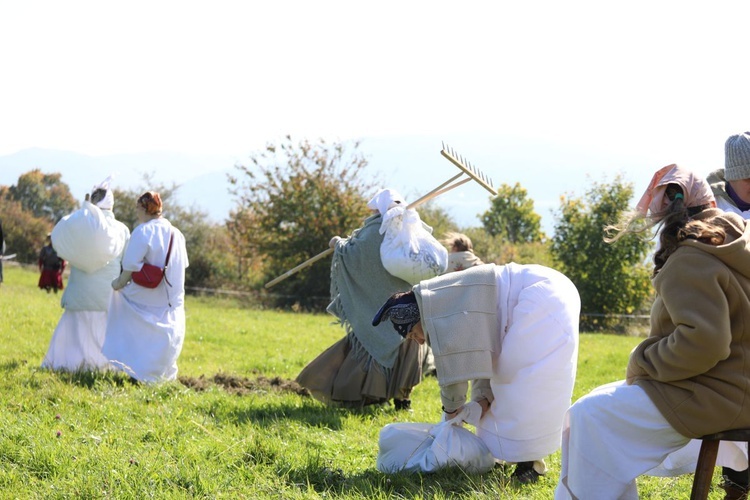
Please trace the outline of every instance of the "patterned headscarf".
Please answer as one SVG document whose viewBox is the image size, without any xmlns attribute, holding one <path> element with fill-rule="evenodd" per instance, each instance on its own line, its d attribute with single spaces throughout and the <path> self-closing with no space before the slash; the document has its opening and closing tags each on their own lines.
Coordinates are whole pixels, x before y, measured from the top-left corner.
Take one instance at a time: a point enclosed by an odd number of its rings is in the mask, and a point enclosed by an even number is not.
<svg viewBox="0 0 750 500">
<path fill-rule="evenodd" d="M 400 292 L 392 295 L 380 309 L 375 316 L 372 322 L 372 326 L 376 326 L 385 319 L 390 319 L 397 333 L 405 338 L 414 325 L 418 323 L 421 318 L 414 291 L 409 292 Z"/>
<path fill-rule="evenodd" d="M 707 181 L 690 170 L 675 164 L 671 164 L 658 170 L 654 175 L 636 208 L 644 216 L 650 211 L 652 215 L 658 217 L 666 208 L 670 201 L 666 195 L 667 184 L 676 184 L 680 186 L 684 193 L 685 206 L 689 208 L 716 203 L 710 186 Z"/>
</svg>

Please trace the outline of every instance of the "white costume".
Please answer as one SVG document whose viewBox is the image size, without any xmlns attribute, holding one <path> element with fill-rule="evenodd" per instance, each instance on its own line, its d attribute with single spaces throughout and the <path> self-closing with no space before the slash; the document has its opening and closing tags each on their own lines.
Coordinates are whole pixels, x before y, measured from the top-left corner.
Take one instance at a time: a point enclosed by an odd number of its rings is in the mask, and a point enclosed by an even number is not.
<svg viewBox="0 0 750 500">
<path fill-rule="evenodd" d="M 61 305 L 65 310 L 54 332 L 47 352 L 42 363 L 43 368 L 72 371 L 105 368 L 108 362 L 101 352 L 105 333 L 109 301 L 112 293 L 111 281 L 119 275 L 121 258 L 129 236 L 129 229 L 122 223 L 116 220 L 111 210 L 112 197 L 109 195 L 97 206 L 85 201 L 82 208 L 58 222 L 51 234 L 52 241 L 58 255 L 70 263 L 71 271 L 68 283 L 61 300 Z M 111 208 L 102 210 L 99 206 Z"/>
<path fill-rule="evenodd" d="M 465 401 L 469 381 L 472 381 L 472 401 L 486 397 L 491 402 L 490 409 L 479 423 L 476 433 L 486 444 L 495 458 L 511 462 L 538 461 L 560 448 L 563 417 L 570 404 L 575 380 L 578 346 L 579 294 L 570 280 L 559 272 L 539 265 L 520 265 L 511 263 L 503 266 L 481 265 L 423 282 L 414 288 L 426 337 L 433 349 L 444 406 L 456 407 Z M 491 393 L 487 393 L 485 380 L 489 380 Z"/>
<path fill-rule="evenodd" d="M 120 290 L 112 295 L 104 344 L 103 353 L 114 367 L 124 371 L 139 381 L 152 382 L 176 379 L 177 373 L 177 360 L 182 348 L 185 332 L 184 291 L 185 272 L 188 262 L 184 235 L 164 218 L 158 218 L 138 225 L 133 231 L 123 257 L 122 270 L 134 272 L 140 270 L 144 262 L 161 267 L 165 262 L 171 233 L 175 237 L 164 280 L 155 288 L 151 289 L 143 287 L 131 281 Z"/>
<path fill-rule="evenodd" d="M 563 448 L 560 479 L 554 495 L 557 500 L 573 498 L 568 489 L 574 490 L 580 499 L 639 499 L 635 478 L 643 474 L 655 476 L 674 476 L 695 472 L 701 441 L 690 439 L 678 433 L 666 420 L 643 389 L 637 385 L 627 385 L 623 380 L 598 387 L 578 400 L 566 414 L 563 432 Z M 716 465 L 741 470 L 747 469 L 747 459 L 741 443 L 721 442 Z M 617 450 L 617 453 L 602 453 L 603 450 Z M 571 420 L 577 422 L 572 427 Z"/>
</svg>

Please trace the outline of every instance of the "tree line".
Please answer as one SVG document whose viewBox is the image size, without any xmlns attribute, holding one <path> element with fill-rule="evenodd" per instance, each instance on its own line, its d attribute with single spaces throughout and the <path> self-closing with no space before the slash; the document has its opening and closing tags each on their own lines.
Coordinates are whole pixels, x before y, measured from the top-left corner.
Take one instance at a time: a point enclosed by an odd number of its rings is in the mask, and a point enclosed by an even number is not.
<svg viewBox="0 0 750 500">
<path fill-rule="evenodd" d="M 190 262 L 186 277 L 187 290 L 216 289 L 251 292 L 273 306 L 323 311 L 329 299 L 330 269 L 328 258 L 310 266 L 266 290 L 263 284 L 328 248 L 328 242 L 333 235 L 345 236 L 360 225 L 369 212 L 366 203 L 379 186 L 365 175 L 366 160 L 358 142 L 295 141 L 289 136 L 251 154 L 248 164 L 238 164 L 228 177 L 229 195 L 235 197 L 235 207 L 223 223 L 212 223 L 202 209 L 180 206 L 174 195 L 180 186 L 155 184 L 150 176 L 144 176 L 141 187 L 115 191 L 115 216 L 132 230 L 136 226 L 135 201 L 144 190 L 159 191 L 164 201 L 164 215 L 185 234 Z M 628 210 L 634 187 L 617 175 L 611 182 L 593 183 L 581 198 L 561 194 L 559 207 L 554 213 L 554 234 L 546 235 L 541 229 L 541 218 L 521 184 L 501 184 L 497 196 L 488 197 L 489 208 L 479 216 L 480 227 L 459 227 L 435 200 L 419 207 L 420 216 L 439 240 L 447 231 L 462 231 L 473 240 L 475 253 L 485 262 L 503 263 L 542 264 L 562 271 L 575 283 L 581 295 L 583 312 L 597 314 L 584 329 L 611 328 L 616 322 L 615 315 L 645 313 L 650 305 L 651 293 L 649 254 L 654 243 L 630 236 L 613 244 L 605 243 L 603 229 Z M 16 253 L 19 262 L 35 263 L 46 236 L 58 220 L 81 206 L 58 173 L 45 173 L 36 168 L 20 176 L 16 185 L 0 187 L 0 216 L 6 236 L 7 253 Z"/>
</svg>

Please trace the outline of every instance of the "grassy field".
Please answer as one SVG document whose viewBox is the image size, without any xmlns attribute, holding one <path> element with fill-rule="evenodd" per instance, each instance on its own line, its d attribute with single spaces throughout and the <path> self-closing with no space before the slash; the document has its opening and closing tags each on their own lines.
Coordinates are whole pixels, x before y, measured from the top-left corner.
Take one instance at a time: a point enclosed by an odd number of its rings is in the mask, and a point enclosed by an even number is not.
<svg viewBox="0 0 750 500">
<path fill-rule="evenodd" d="M 550 472 L 536 485 L 518 487 L 511 483 L 501 467 L 481 476 L 468 476 L 456 470 L 427 475 L 383 475 L 375 468 L 378 434 L 383 425 L 396 421 L 435 422 L 440 418 L 439 391 L 434 377 L 427 378 L 414 390 L 412 413 L 397 412 L 390 406 L 354 411 L 328 408 L 302 393 L 293 381 L 305 364 L 343 335 L 329 316 L 247 309 L 230 300 L 187 297 L 187 336 L 179 363 L 180 381 L 154 386 L 133 385 L 123 376 L 109 373 L 87 374 L 60 374 L 38 368 L 60 315 L 59 297 L 36 289 L 37 273 L 5 264 L 5 280 L 0 292 L 0 498 L 133 498 L 248 498 L 309 499 L 322 498 L 551 499 L 559 474 L 559 452 L 547 458 Z M 628 354 L 639 338 L 585 333 L 582 337 L 575 399 L 601 384 L 622 378 Z M 640 498 L 661 499 L 688 498 L 692 476 L 676 478 L 639 478 Z M 712 499 L 722 498 L 721 490 L 712 492 Z"/>
</svg>

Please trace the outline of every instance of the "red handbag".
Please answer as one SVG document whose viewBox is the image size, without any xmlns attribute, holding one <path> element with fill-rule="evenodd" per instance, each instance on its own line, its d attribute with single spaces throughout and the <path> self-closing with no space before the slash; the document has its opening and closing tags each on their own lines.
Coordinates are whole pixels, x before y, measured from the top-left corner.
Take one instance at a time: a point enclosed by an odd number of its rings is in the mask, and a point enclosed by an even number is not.
<svg viewBox="0 0 750 500">
<path fill-rule="evenodd" d="M 162 268 L 151 264 L 145 263 L 140 271 L 134 272 L 131 274 L 131 278 L 134 283 L 147 288 L 156 288 L 164 278 L 166 281 L 165 274 L 172 248 L 173 238 L 173 233 L 170 236 L 170 241 L 164 267 Z"/>
</svg>

